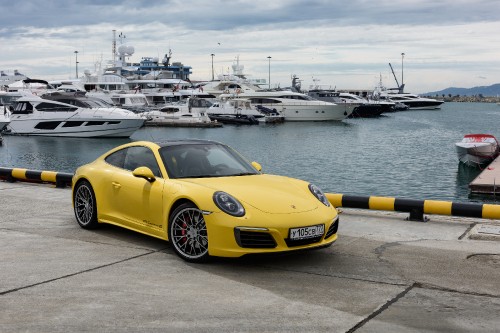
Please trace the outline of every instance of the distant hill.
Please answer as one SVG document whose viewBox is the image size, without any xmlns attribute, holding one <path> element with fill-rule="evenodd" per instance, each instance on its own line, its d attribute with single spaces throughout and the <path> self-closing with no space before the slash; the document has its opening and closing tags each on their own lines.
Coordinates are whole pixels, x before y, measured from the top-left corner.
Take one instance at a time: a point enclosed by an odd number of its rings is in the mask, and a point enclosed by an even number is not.
<svg viewBox="0 0 500 333">
<path fill-rule="evenodd" d="M 500 96 L 500 83 L 499 83 L 488 86 L 481 86 L 470 88 L 460 88 L 452 87 L 439 91 L 426 93 L 420 95 L 431 96 L 437 96 L 435 95 L 442 96 L 443 94 L 446 96 L 450 95 L 453 96 L 459 95 L 460 96 L 476 96 L 481 95 L 487 97 L 487 96 L 491 97 L 495 97 Z"/>
</svg>

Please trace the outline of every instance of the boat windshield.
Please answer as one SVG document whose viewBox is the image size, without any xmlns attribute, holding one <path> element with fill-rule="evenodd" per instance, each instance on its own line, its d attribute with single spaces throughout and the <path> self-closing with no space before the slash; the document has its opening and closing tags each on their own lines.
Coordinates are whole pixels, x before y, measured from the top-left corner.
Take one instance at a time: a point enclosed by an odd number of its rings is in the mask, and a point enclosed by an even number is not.
<svg viewBox="0 0 500 333">
<path fill-rule="evenodd" d="M 112 107 L 114 106 L 109 103 L 105 102 L 104 100 L 96 99 L 88 99 L 84 102 L 91 108 L 107 108 Z"/>
<path fill-rule="evenodd" d="M 187 178 L 225 177 L 232 176 L 254 175 L 259 173 L 253 166 L 240 156 L 237 152 L 225 145 L 213 143 L 203 143 L 199 144 L 191 144 L 167 146 L 161 148 L 159 151 L 170 179 Z"/>
</svg>

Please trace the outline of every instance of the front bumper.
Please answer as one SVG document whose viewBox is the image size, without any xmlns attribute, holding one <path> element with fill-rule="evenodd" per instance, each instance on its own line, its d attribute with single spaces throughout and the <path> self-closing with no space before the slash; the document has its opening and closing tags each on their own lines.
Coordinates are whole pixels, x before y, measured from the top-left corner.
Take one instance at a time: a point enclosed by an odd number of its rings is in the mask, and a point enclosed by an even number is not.
<svg viewBox="0 0 500 333">
<path fill-rule="evenodd" d="M 263 223 L 258 225 L 251 223 L 249 218 L 237 218 L 229 217 L 229 221 L 224 213 L 211 214 L 210 216 L 206 216 L 207 228 L 209 239 L 209 254 L 213 256 L 230 257 L 239 257 L 247 254 L 270 253 L 276 253 L 310 249 L 325 247 L 329 246 L 337 240 L 337 233 L 339 221 L 339 217 L 335 213 L 325 218 L 318 219 L 317 214 L 309 213 L 294 214 L 294 216 L 281 216 L 286 222 Z M 322 236 L 298 241 L 289 240 L 289 229 L 318 224 L 325 224 L 325 231 Z M 306 224 L 302 221 L 310 221 Z"/>
</svg>

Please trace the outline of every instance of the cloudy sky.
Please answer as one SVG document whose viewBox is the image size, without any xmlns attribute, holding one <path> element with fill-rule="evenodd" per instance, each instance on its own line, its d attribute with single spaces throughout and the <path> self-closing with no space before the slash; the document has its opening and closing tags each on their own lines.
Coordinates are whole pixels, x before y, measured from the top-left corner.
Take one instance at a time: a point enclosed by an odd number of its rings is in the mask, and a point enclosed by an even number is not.
<svg viewBox="0 0 500 333">
<path fill-rule="evenodd" d="M 67 0 L 19 1 L 0 0 L 3 21 L 0 27 L 0 70 L 11 74 L 15 68 L 31 78 L 64 79 L 75 76 L 75 51 L 78 51 L 79 73 L 86 69 L 93 71 L 99 61 L 104 65 L 112 56 L 112 30 L 125 35 L 124 43 L 136 48 L 129 60 L 135 63 L 145 56 L 163 57 L 171 48 L 173 60 L 192 67 L 192 80 L 211 80 L 211 54 L 213 53 L 215 75 L 229 72 L 237 55 L 251 78 L 268 78 L 270 66 L 271 85 L 289 86 L 293 73 L 302 79 L 302 86 L 306 88 L 313 84 L 335 86 L 340 89 L 369 89 L 374 87 L 381 77 L 385 86 L 395 86 L 395 81 L 388 64 L 392 64 L 399 81 L 403 64 L 406 90 L 417 93 L 440 90 L 449 87 L 470 87 L 500 83 L 500 3 L 496 0 L 354 0 L 347 1 L 298 0 L 154 0 L 114 1 L 110 0 L 76 1 Z"/>
</svg>

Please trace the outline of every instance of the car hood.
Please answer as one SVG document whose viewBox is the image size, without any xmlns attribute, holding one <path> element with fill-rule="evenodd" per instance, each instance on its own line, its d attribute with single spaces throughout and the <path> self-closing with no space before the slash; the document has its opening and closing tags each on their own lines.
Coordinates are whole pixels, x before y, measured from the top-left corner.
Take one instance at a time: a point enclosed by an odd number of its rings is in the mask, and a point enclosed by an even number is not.
<svg viewBox="0 0 500 333">
<path fill-rule="evenodd" d="M 244 205 L 249 205 L 259 210 L 267 213 L 282 214 L 288 214 L 309 211 L 316 209 L 320 203 L 309 190 L 306 182 L 281 176 L 258 174 L 260 175 L 208 178 L 204 178 L 182 179 L 185 181 L 207 187 L 217 191 L 223 191 L 231 195 L 240 201 Z"/>
</svg>

